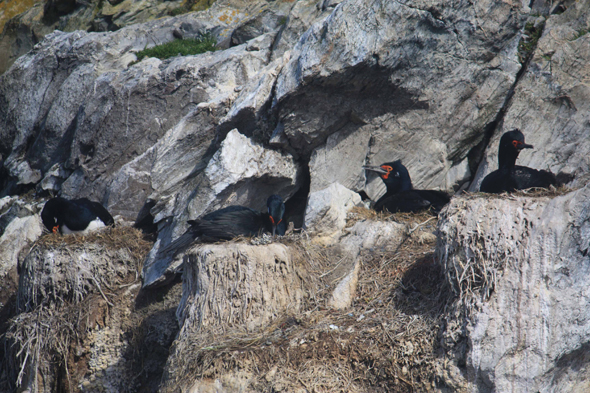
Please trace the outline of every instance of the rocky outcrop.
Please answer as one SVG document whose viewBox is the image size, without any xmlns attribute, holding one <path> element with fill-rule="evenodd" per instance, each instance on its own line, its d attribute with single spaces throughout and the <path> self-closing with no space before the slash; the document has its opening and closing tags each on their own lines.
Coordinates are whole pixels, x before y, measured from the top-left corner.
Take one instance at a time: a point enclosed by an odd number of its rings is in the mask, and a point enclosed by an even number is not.
<svg viewBox="0 0 590 393">
<path fill-rule="evenodd" d="M 34 242 L 41 236 L 43 230 L 43 226 L 39 215 L 41 210 L 41 204 L 27 202 L 17 197 L 6 197 L 0 199 L 0 280 L 11 280 L 7 275 L 11 272 L 16 273 L 18 261 L 23 259 L 29 251 Z"/>
<path fill-rule="evenodd" d="M 551 16 L 545 23 L 542 17 L 534 22 L 540 30 L 544 26 L 535 51 L 526 70 L 515 89 L 514 94 L 501 125 L 495 133 L 482 161 L 474 181 L 471 186 L 471 190 L 478 190 L 481 182 L 486 174 L 496 169 L 498 165 L 497 156 L 499 140 L 503 132 L 518 127 L 525 136 L 527 143 L 534 145 L 534 149 L 525 151 L 519 156 L 518 164 L 551 171 L 563 182 L 570 182 L 570 186 L 575 188 L 583 186 L 590 180 L 590 163 L 587 158 L 590 151 L 590 125 L 587 120 L 587 114 L 590 110 L 589 103 L 590 89 L 585 81 L 590 77 L 590 35 L 586 33 L 590 28 L 590 1 L 572 2 L 564 13 Z M 529 26 L 532 30 L 533 22 Z"/>
<path fill-rule="evenodd" d="M 443 374 L 443 380 L 454 391 L 582 392 L 588 389 L 588 358 L 585 354 L 590 343 L 590 297 L 587 280 L 590 269 L 590 185 L 554 198 L 521 196 L 509 198 L 495 197 L 456 198 L 442 213 L 439 225 L 440 238 L 438 248 L 439 258 L 445 269 L 448 282 L 458 298 L 454 312 L 448 319 L 444 342 L 455 357 Z"/>
<path fill-rule="evenodd" d="M 182 1 L 178 0 L 174 1 L 143 0 L 139 1 L 128 0 L 112 1 L 92 0 L 81 2 L 66 0 L 47 0 L 43 1 L 25 0 L 5 0 L 0 8 L 0 52 L 4 54 L 0 59 L 0 74 L 6 71 L 15 60 L 29 51 L 47 35 L 56 30 L 72 32 L 76 30 L 93 31 L 114 31 L 128 25 L 141 23 L 160 18 L 181 9 Z"/>
<path fill-rule="evenodd" d="M 575 2 L 450 1 L 328 0 L 274 1 L 219 0 L 206 11 L 132 24 L 113 32 L 53 31 L 0 77 L 0 196 L 34 192 L 100 200 L 112 213 L 157 230 L 157 238 L 143 266 L 109 263 L 125 256 L 128 244 L 110 248 L 87 239 L 55 247 L 42 238 L 24 263 L 19 300 L 21 314 L 10 321 L 11 342 L 16 374 L 6 377 L 21 387 L 48 391 L 69 378 L 40 356 L 25 359 L 15 354 L 42 354 L 32 337 L 59 332 L 49 349 L 58 358 L 67 354 L 89 366 L 71 379 L 80 389 L 119 388 L 144 389 L 136 374 L 159 380 L 150 389 L 285 391 L 308 390 L 319 374 L 327 391 L 413 390 L 418 391 L 586 391 L 586 294 L 583 283 L 588 256 L 588 111 L 587 72 L 590 2 Z M 364 217 L 355 207 L 377 199 L 385 189 L 380 179 L 365 174 L 361 166 L 401 159 L 410 171 L 415 188 L 478 189 L 480 181 L 496 164 L 497 142 L 504 130 L 519 127 L 536 150 L 523 152 L 518 163 L 555 172 L 573 190 L 503 197 L 462 196 L 443 211 L 439 231 L 439 266 L 432 262 L 434 216 Z M 304 222 L 301 236 L 199 246 L 166 259 L 158 252 L 187 229 L 186 221 L 234 203 L 262 210 L 268 196 L 276 192 L 287 200 L 287 221 Z M 149 321 L 139 318 L 140 333 L 121 322 L 125 316 L 142 314 L 141 286 L 167 285 L 154 291 L 152 305 L 171 288 L 183 269 L 185 288 L 178 314 L 183 326 L 170 357 L 167 349 L 177 332 L 173 309 L 180 300 L 180 292 Z M 195 37 L 208 33 L 217 39 L 219 51 L 164 60 L 145 58 L 135 64 L 137 51 L 181 37 Z M 38 228 L 38 202 L 20 208 L 18 196 L 0 200 L 0 228 L 5 236 L 17 234 L 24 222 Z M 441 268 L 457 301 L 448 305 L 442 345 L 448 352 L 439 364 L 434 354 L 447 294 L 441 284 Z M 103 2 L 115 20 L 144 20 L 128 0 Z M 128 369 L 126 359 L 142 359 L 139 342 L 160 350 L 160 364 Z M 79 320 L 52 317 L 80 315 L 80 309 L 95 311 L 77 331 L 70 327 Z M 11 236 L 9 258 L 14 261 L 22 238 Z M 80 344 L 67 341 L 73 336 L 92 337 Z M 162 360 L 168 362 L 161 387 Z M 131 281 L 119 285 L 122 274 Z"/>
<path fill-rule="evenodd" d="M 468 151 L 482 140 L 484 127 L 491 122 L 500 110 L 520 68 L 516 54 L 526 11 L 508 3 L 479 2 L 475 8 L 466 3 L 449 7 L 442 2 L 418 2 L 413 4 L 385 1 L 346 1 L 339 5 L 330 16 L 307 31 L 294 49 L 289 62 L 277 80 L 276 97 L 282 132 L 292 147 L 309 154 L 317 148 L 324 150 L 324 144 L 338 144 L 338 150 L 353 149 L 371 163 L 378 164 L 400 158 L 409 169 L 416 187 L 450 188 L 457 179 L 446 180 L 451 168 L 467 159 Z M 330 165 L 318 167 L 312 174 L 320 178 L 318 185 L 346 179 L 350 187 L 358 187 L 363 176 L 358 157 L 352 155 L 350 165 L 343 165 L 336 171 Z M 365 190 L 372 199 L 377 198 L 383 185 L 372 178 Z M 370 139 L 369 144 L 355 148 L 353 144 Z"/>
<path fill-rule="evenodd" d="M 62 385 L 73 391 L 92 391 L 98 389 L 115 392 L 129 386 L 137 371 L 131 363 L 122 360 L 136 349 L 129 321 L 135 298 L 140 287 L 137 268 L 148 249 L 149 243 L 143 240 L 139 231 L 125 227 L 105 230 L 86 237 L 48 235 L 40 239 L 22 263 L 17 302 L 18 315 L 11 321 L 4 340 L 9 346 L 5 356 L 4 364 L 12 364 L 11 375 L 8 382 L 13 384 L 10 389 L 27 390 L 34 392 L 52 392 L 56 390 L 61 378 L 66 378 L 68 382 Z M 158 327 L 154 327 L 153 335 L 171 340 L 176 332 L 176 325 L 160 319 Z M 10 386 L 3 383 L 3 388 Z"/>
</svg>

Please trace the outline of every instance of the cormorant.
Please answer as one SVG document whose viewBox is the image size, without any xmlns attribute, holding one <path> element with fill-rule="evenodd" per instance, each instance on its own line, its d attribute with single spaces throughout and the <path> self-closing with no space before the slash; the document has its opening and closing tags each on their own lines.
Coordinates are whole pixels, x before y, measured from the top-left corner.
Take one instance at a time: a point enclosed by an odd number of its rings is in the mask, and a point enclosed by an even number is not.
<svg viewBox="0 0 590 393">
<path fill-rule="evenodd" d="M 282 199 L 279 195 L 271 195 L 267 200 L 267 213 L 263 213 L 259 211 L 243 206 L 229 206 L 210 213 L 197 220 L 188 220 L 190 226 L 184 234 L 158 252 L 163 254 L 173 251 L 174 255 L 181 251 L 199 237 L 204 239 L 219 240 L 230 240 L 239 236 L 254 236 L 266 232 L 274 234 L 284 235 L 286 230 L 286 224 L 283 220 L 283 216 L 285 211 L 285 206 Z"/>
<path fill-rule="evenodd" d="M 70 200 L 60 197 L 56 197 L 47 201 L 41 213 L 42 222 L 47 229 L 51 232 L 65 234 L 78 233 L 85 234 L 98 228 L 110 225 L 114 225 L 114 220 L 110 213 L 98 202 L 93 202 L 85 198 Z"/>
<path fill-rule="evenodd" d="M 387 187 L 387 192 L 375 203 L 374 208 L 377 211 L 388 211 L 392 213 L 399 212 L 415 212 L 426 209 L 432 209 L 433 213 L 438 213 L 450 200 L 449 195 L 442 191 L 430 190 L 417 190 L 413 189 L 411 179 L 407 169 L 401 162 L 401 159 L 396 161 L 385 163 L 379 166 L 371 166 L 367 165 L 363 166 L 364 169 L 377 172 Z"/>
<path fill-rule="evenodd" d="M 538 170 L 527 167 L 514 165 L 521 150 L 528 148 L 533 148 L 533 146 L 525 143 L 525 137 L 519 129 L 515 129 L 503 134 L 500 141 L 498 155 L 499 169 L 488 174 L 481 183 L 480 191 L 490 193 L 510 192 L 517 190 L 535 187 L 547 188 L 551 185 L 556 185 L 556 180 L 555 175 L 550 172 L 542 170 Z"/>
</svg>

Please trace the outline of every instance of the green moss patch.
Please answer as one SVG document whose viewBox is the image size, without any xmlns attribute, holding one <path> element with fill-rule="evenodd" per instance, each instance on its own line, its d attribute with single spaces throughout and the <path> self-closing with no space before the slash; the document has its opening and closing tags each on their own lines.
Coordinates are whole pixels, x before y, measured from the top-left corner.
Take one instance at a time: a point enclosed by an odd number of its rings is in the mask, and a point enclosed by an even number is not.
<svg viewBox="0 0 590 393">
<path fill-rule="evenodd" d="M 172 57 L 180 55 L 181 56 L 193 55 L 203 53 L 210 51 L 215 51 L 216 39 L 210 36 L 205 36 L 200 39 L 179 39 L 160 45 L 145 49 L 136 53 L 138 61 L 140 61 L 146 57 L 155 57 L 163 60 Z"/>
<path fill-rule="evenodd" d="M 538 41 L 541 36 L 544 27 L 544 23 L 542 23 L 537 26 L 536 27 L 534 23 L 530 22 L 525 25 L 525 34 L 519 43 L 518 54 L 520 63 L 524 64 L 536 47 Z"/>
</svg>

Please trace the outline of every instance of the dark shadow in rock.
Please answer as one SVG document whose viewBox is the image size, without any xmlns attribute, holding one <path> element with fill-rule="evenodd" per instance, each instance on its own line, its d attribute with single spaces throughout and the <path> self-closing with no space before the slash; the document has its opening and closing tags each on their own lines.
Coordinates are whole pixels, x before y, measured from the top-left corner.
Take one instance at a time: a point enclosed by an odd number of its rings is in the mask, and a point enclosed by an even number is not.
<svg viewBox="0 0 590 393">
<path fill-rule="evenodd" d="M 168 285 L 157 287 L 157 289 L 141 289 L 138 294 L 135 300 L 135 309 L 137 310 L 145 308 L 158 303 L 163 302 L 168 295 L 172 295 L 175 290 L 177 290 L 176 285 L 182 282 L 181 276 L 177 275 Z"/>
<path fill-rule="evenodd" d="M 182 293 L 181 279 L 176 279 L 173 283 L 165 287 L 161 287 L 156 290 L 141 290 L 137 295 L 134 319 L 142 322 L 138 325 L 131 322 L 123 334 L 129 344 L 121 359 L 123 366 L 129 370 L 129 374 L 134 376 L 129 385 L 135 387 L 134 391 L 149 392 L 157 392 L 159 387 L 164 368 L 168 358 L 170 348 L 179 331 L 179 327 L 176 318 L 176 309 Z"/>
<path fill-rule="evenodd" d="M 428 103 L 417 99 L 419 92 L 410 92 L 391 80 L 391 70 L 374 66 L 361 65 L 349 68 L 344 72 L 325 78 L 318 78 L 302 82 L 298 91 L 283 98 L 279 104 L 279 119 L 285 127 L 285 133 L 291 146 L 303 155 L 308 155 L 317 147 L 325 142 L 328 136 L 350 123 L 360 126 L 371 122 L 374 118 L 390 113 L 401 114 L 410 110 L 429 109 Z"/>
<path fill-rule="evenodd" d="M 399 286 L 396 290 L 395 296 L 398 308 L 407 314 L 414 314 L 425 315 L 430 314 L 438 316 L 443 312 L 445 304 L 450 297 L 450 292 L 445 283 L 445 279 L 442 268 L 434 259 L 434 253 L 425 256 L 418 260 L 404 273 Z"/>
</svg>

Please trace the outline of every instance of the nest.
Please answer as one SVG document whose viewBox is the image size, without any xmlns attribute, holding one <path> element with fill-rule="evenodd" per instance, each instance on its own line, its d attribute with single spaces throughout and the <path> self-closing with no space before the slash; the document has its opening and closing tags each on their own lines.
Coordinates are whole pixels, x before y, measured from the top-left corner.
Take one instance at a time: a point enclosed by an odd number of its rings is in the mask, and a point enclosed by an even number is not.
<svg viewBox="0 0 590 393">
<path fill-rule="evenodd" d="M 206 331 L 179 337 L 173 347 L 160 391 L 171 392 L 189 389 L 193 383 L 206 385 L 211 380 L 228 381 L 228 376 L 235 376 L 234 381 L 245 379 L 248 389 L 255 391 L 293 391 L 336 392 L 382 391 L 387 392 L 431 391 L 435 383 L 436 337 L 441 325 L 443 309 L 451 293 L 446 288 L 440 266 L 434 262 L 434 240 L 424 241 L 410 234 L 422 231 L 431 232 L 436 225 L 436 218 L 428 214 L 404 215 L 377 214 L 365 209 L 355 211 L 352 220 L 369 219 L 394 219 L 404 222 L 408 228 L 408 239 L 396 250 L 362 250 L 360 256 L 362 265 L 356 297 L 351 309 L 336 312 L 326 306 L 330 295 L 343 276 L 332 273 L 343 256 L 338 249 L 314 244 L 303 234 L 284 237 L 281 241 L 292 249 L 292 257 L 306 288 L 307 295 L 301 313 L 282 316 L 256 331 Z M 239 386 L 227 385 L 228 390 L 239 390 Z"/>
<path fill-rule="evenodd" d="M 123 227 L 104 230 L 87 236 L 49 234 L 39 239 L 23 262 L 21 269 L 17 305 L 20 314 L 13 318 L 5 335 L 7 369 L 13 374 L 8 378 L 11 391 L 16 386 L 30 388 L 34 391 L 47 391 L 55 388 L 58 378 L 65 377 L 65 386 L 69 386 L 68 360 L 71 355 L 73 346 L 83 338 L 91 320 L 90 314 L 97 311 L 93 299 L 99 296 L 109 307 L 114 305 L 109 299 L 111 293 L 138 280 L 139 267 L 152 244 L 142 239 L 142 233 L 132 228 Z"/>
</svg>

